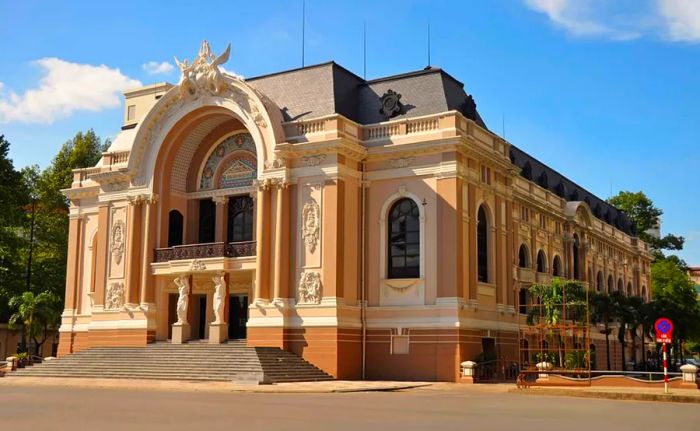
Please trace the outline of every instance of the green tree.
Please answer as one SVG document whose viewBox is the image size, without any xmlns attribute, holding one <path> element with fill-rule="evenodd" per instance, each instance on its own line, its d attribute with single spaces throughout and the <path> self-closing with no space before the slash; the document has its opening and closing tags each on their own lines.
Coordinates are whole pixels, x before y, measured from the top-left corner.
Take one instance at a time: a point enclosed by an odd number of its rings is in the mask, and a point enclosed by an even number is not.
<svg viewBox="0 0 700 431">
<path fill-rule="evenodd" d="M 23 267 L 21 263 L 20 253 L 25 241 L 23 236 L 22 227 L 25 220 L 25 212 L 23 208 L 27 203 L 27 191 L 22 180 L 22 176 L 14 167 L 12 161 L 8 156 L 10 143 L 0 134 L 0 321 L 6 321 L 9 317 L 9 299 L 22 291 L 22 277 Z"/>
<path fill-rule="evenodd" d="M 682 250 L 685 239 L 681 236 L 677 236 L 672 234 L 668 234 L 661 238 L 656 238 L 649 234 L 648 231 L 659 226 L 659 219 L 664 212 L 654 205 L 653 201 L 640 191 L 638 192 L 620 191 L 618 194 L 606 200 L 618 209 L 626 213 L 635 224 L 636 230 L 638 237 L 649 244 L 654 249 L 660 252 L 661 249 L 672 250 Z"/>
<path fill-rule="evenodd" d="M 46 291 L 36 295 L 31 292 L 25 292 L 20 295 L 13 297 L 9 302 L 10 307 L 16 311 L 10 316 L 9 323 L 10 327 L 13 327 L 19 323 L 23 325 L 23 330 L 22 345 L 26 348 L 28 339 L 31 338 L 35 343 L 36 349 L 34 354 L 39 354 L 41 345 L 44 343 L 48 336 L 49 330 L 57 325 L 60 315 L 57 311 L 56 304 L 60 302 L 59 298 L 54 294 Z M 40 342 L 38 338 L 43 335 Z"/>
</svg>

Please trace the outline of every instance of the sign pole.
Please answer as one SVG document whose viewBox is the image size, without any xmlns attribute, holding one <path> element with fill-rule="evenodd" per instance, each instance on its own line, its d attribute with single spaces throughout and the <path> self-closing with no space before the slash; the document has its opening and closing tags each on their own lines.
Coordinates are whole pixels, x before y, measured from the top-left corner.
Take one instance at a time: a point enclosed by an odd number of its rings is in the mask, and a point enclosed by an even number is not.
<svg viewBox="0 0 700 431">
<path fill-rule="evenodd" d="M 664 380 L 664 393 L 668 395 L 668 376 L 667 355 L 667 343 L 664 342 L 662 345 L 663 351 L 663 358 Z"/>
</svg>

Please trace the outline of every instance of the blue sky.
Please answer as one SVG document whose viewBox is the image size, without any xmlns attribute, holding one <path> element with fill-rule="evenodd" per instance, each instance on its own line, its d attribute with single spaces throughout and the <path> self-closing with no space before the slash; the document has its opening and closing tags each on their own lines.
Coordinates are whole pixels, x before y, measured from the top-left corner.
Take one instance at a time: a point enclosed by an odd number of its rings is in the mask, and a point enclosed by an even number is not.
<svg viewBox="0 0 700 431">
<path fill-rule="evenodd" d="M 699 150 L 700 114 L 700 0 L 624 0 L 344 1 L 306 0 L 306 64 L 334 60 L 362 76 L 362 25 L 367 25 L 367 78 L 421 69 L 427 64 L 426 27 L 431 24 L 432 62 L 463 81 L 489 127 L 500 134 L 504 127 L 507 139 L 603 198 L 621 189 L 646 192 L 664 212 L 662 230 L 686 236 L 686 248 L 680 255 L 691 264 L 700 264 L 700 154 Z M 218 53 L 231 41 L 233 53 L 225 68 L 247 77 L 298 67 L 301 62 L 301 0 L 246 2 L 231 1 L 183 2 L 48 2 L 0 0 L 0 132 L 12 143 L 11 156 L 18 167 L 30 164 L 47 165 L 61 144 L 80 130 L 93 128 L 105 139 L 116 135 L 122 122 L 121 89 L 135 84 L 178 80 L 172 57 L 193 58 L 201 40 L 207 38 Z"/>
</svg>

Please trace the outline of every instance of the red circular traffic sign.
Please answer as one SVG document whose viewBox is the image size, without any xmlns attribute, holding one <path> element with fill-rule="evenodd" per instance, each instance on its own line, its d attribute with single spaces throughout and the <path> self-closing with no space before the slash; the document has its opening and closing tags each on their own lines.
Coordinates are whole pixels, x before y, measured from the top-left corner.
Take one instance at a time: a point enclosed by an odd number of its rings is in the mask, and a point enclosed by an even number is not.
<svg viewBox="0 0 700 431">
<path fill-rule="evenodd" d="M 672 338 L 672 334 L 674 327 L 672 321 L 667 318 L 663 317 L 656 320 L 654 326 L 656 333 L 656 341 L 660 343 L 670 343 Z"/>
</svg>

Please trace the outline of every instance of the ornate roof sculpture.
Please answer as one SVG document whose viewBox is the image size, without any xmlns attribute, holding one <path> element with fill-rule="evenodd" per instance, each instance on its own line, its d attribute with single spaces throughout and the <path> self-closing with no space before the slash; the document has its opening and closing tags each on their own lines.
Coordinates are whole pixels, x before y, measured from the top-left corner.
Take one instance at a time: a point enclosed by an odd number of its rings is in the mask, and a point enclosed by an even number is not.
<svg viewBox="0 0 700 431">
<path fill-rule="evenodd" d="M 181 71 L 181 76 L 179 84 L 179 93 L 181 98 L 185 99 L 189 98 L 196 99 L 204 92 L 214 96 L 222 94 L 226 90 L 227 86 L 219 66 L 227 62 L 229 58 L 231 45 L 229 43 L 225 51 L 217 57 L 212 52 L 208 41 L 203 40 L 197 56 L 191 64 L 186 58 L 182 63 L 175 57 L 174 59 Z"/>
</svg>

